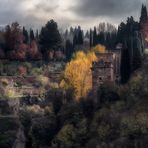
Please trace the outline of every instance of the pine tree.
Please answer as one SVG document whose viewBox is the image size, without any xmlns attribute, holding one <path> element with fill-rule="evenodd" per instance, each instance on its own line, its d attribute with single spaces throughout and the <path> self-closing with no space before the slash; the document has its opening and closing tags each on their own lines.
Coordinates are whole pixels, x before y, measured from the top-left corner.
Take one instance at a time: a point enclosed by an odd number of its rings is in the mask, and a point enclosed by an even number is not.
<svg viewBox="0 0 148 148">
<path fill-rule="evenodd" d="M 124 39 L 126 35 L 126 24 L 124 22 L 120 22 L 122 23 L 118 26 L 117 39 L 116 38 L 117 42 L 124 43 Z"/>
<path fill-rule="evenodd" d="M 86 38 L 89 38 L 89 32 L 88 29 L 85 35 Z"/>
<path fill-rule="evenodd" d="M 70 40 L 66 40 L 66 58 L 68 62 L 71 58 L 74 52 L 74 49 L 72 43 L 71 44 Z"/>
<path fill-rule="evenodd" d="M 78 41 L 77 34 L 75 32 L 73 39 L 73 47 L 75 47 L 78 43 Z"/>
<path fill-rule="evenodd" d="M 122 50 L 121 57 L 121 65 L 120 70 L 121 80 L 122 85 L 123 84 L 127 83 L 130 77 L 131 72 L 130 61 L 130 55 L 129 50 L 125 47 L 126 48 Z"/>
<path fill-rule="evenodd" d="M 145 5 L 142 5 L 141 12 L 140 23 L 143 23 L 148 20 L 148 16 L 147 9 Z"/>
<path fill-rule="evenodd" d="M 65 38 L 67 38 L 69 33 L 67 28 L 64 34 Z"/>
<path fill-rule="evenodd" d="M 36 40 L 38 40 L 39 39 L 38 28 L 36 31 Z"/>
<path fill-rule="evenodd" d="M 93 44 L 92 41 L 92 30 L 90 28 L 90 48 L 91 48 Z"/>
<path fill-rule="evenodd" d="M 97 34 L 96 27 L 94 27 L 93 36 L 93 46 L 96 46 L 97 44 Z"/>
<path fill-rule="evenodd" d="M 34 31 L 31 29 L 30 30 L 30 44 L 35 38 Z"/>
<path fill-rule="evenodd" d="M 83 43 L 83 30 L 82 32 L 80 25 L 78 28 L 78 45 L 82 45 Z"/>
<path fill-rule="evenodd" d="M 53 20 L 49 20 L 51 21 L 48 21 L 46 25 L 43 28 L 42 26 L 41 32 L 39 36 L 39 43 L 40 41 L 42 51 L 45 56 L 47 52 L 47 51 L 52 50 L 57 50 L 61 49 L 62 45 L 62 41 L 61 36 L 59 32 L 57 23 Z"/>
<path fill-rule="evenodd" d="M 22 42 L 23 42 L 23 35 L 20 25 L 16 22 L 15 22 L 10 25 L 12 26 L 7 25 L 5 29 L 5 37 L 6 51 L 10 51 L 11 49 L 11 51 L 16 49 L 18 44 Z"/>
<path fill-rule="evenodd" d="M 25 43 L 27 44 L 29 40 L 29 37 L 28 32 L 25 28 L 24 26 L 23 29 L 24 42 Z"/>
</svg>

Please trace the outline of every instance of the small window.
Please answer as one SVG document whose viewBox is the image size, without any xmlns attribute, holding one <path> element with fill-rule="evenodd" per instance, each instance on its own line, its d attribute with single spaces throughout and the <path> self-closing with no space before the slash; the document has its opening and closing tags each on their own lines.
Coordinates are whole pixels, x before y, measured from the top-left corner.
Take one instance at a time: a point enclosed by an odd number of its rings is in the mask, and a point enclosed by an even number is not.
<svg viewBox="0 0 148 148">
<path fill-rule="evenodd" d="M 102 77 L 99 77 L 99 80 L 102 81 Z"/>
</svg>

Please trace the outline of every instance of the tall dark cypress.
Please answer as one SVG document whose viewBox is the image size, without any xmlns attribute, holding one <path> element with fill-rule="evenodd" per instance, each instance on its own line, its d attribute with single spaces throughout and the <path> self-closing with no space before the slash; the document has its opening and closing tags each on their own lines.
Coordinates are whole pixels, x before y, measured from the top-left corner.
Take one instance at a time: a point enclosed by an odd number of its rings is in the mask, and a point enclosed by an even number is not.
<svg viewBox="0 0 148 148">
<path fill-rule="evenodd" d="M 78 28 L 78 45 L 82 45 L 83 43 L 83 30 L 82 32 L 80 25 Z"/>
<path fill-rule="evenodd" d="M 73 41 L 73 47 L 75 47 L 78 43 L 78 39 L 76 34 L 74 34 Z"/>
<path fill-rule="evenodd" d="M 121 81 L 122 85 L 123 84 L 127 83 L 130 78 L 131 71 L 130 62 L 130 54 L 128 49 L 126 48 L 122 50 L 121 57 L 121 65 L 120 69 Z"/>
<path fill-rule="evenodd" d="M 93 46 L 96 46 L 97 44 L 97 34 L 96 27 L 94 27 L 93 36 Z"/>
<path fill-rule="evenodd" d="M 24 26 L 23 29 L 24 42 L 25 43 L 27 44 L 29 40 L 29 36 L 27 31 Z"/>
<path fill-rule="evenodd" d="M 38 28 L 36 31 L 36 37 L 35 37 L 37 41 L 39 38 Z"/>
<path fill-rule="evenodd" d="M 34 32 L 31 28 L 30 30 L 30 42 L 32 42 L 35 38 Z"/>
<path fill-rule="evenodd" d="M 66 56 L 66 60 L 69 61 L 71 58 L 74 52 L 73 44 L 69 41 L 71 40 L 66 40 L 66 54 L 65 52 Z"/>
<path fill-rule="evenodd" d="M 92 42 L 92 30 L 90 28 L 90 48 L 91 48 L 93 43 Z"/>
<path fill-rule="evenodd" d="M 143 23 L 148 20 L 148 16 L 147 9 L 145 5 L 142 5 L 141 12 L 140 23 Z"/>
</svg>

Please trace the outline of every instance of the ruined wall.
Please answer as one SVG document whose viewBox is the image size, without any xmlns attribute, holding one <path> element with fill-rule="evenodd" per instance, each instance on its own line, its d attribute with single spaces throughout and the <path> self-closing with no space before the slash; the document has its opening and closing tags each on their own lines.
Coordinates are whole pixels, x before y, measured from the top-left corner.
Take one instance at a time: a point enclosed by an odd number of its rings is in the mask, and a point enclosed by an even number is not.
<svg viewBox="0 0 148 148">
<path fill-rule="evenodd" d="M 106 82 L 109 83 L 114 83 L 118 81 L 119 81 L 120 77 L 120 66 L 121 56 L 120 51 L 114 51 L 105 53 L 101 54 L 101 53 L 96 54 L 96 55 L 98 59 L 98 61 L 93 63 L 92 70 L 92 84 L 93 88 L 92 88 L 94 93 L 96 93 L 99 86 L 104 83 Z"/>
</svg>

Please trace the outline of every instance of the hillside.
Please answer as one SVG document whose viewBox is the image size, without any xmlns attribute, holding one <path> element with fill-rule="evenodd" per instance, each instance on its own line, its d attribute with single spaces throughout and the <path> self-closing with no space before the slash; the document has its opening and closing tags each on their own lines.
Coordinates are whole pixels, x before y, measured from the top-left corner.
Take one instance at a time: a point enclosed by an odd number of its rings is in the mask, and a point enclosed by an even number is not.
<svg viewBox="0 0 148 148">
<path fill-rule="evenodd" d="M 104 100 L 97 104 L 93 102 L 94 98 L 88 97 L 87 100 L 83 100 L 79 103 L 72 100 L 70 94 L 65 96 L 59 91 L 55 90 L 55 92 L 49 92 L 44 101 L 36 98 L 26 98 L 16 101 L 11 100 L 7 105 L 3 106 L 3 110 L 1 110 L 0 123 L 6 122 L 6 118 L 8 123 L 6 123 L 1 126 L 0 137 L 0 147 L 4 148 L 8 148 L 13 144 L 15 148 L 22 144 L 23 148 L 25 143 L 27 148 L 32 148 L 41 147 L 45 148 L 49 146 L 53 148 L 58 148 L 59 146 L 63 148 L 79 148 L 114 147 L 119 147 L 123 148 L 127 147 L 140 148 L 146 148 L 148 144 L 148 99 L 147 101 L 148 95 L 148 69 L 147 71 L 148 63 L 148 55 L 146 54 L 142 67 L 134 73 L 129 83 L 124 86 L 120 86 L 116 87 L 105 85 L 97 91 L 102 93 L 95 99 Z M 68 100 L 65 102 L 64 100 Z M 18 101 L 20 102 L 18 105 Z M 9 134 L 10 132 L 12 136 Z"/>
</svg>

